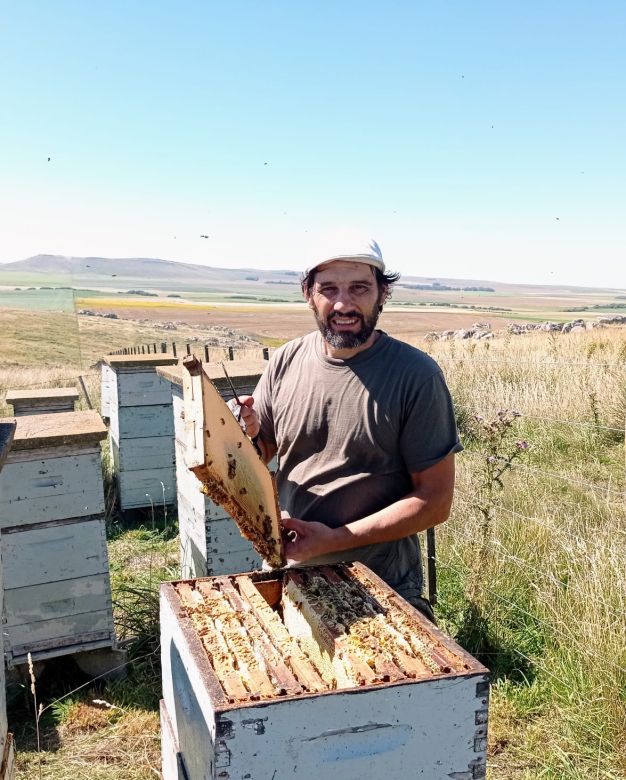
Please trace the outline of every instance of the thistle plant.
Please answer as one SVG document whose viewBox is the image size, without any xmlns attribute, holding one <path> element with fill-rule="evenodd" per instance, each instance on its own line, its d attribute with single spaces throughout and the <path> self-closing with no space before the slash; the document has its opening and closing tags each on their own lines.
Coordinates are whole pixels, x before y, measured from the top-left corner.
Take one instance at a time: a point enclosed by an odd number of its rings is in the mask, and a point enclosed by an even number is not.
<svg viewBox="0 0 626 780">
<path fill-rule="evenodd" d="M 480 516 L 480 536 L 477 543 L 472 570 L 470 600 L 476 599 L 487 569 L 487 560 L 492 534 L 498 497 L 504 489 L 504 477 L 512 469 L 514 464 L 529 448 L 529 443 L 514 436 L 514 429 L 517 419 L 522 416 L 519 412 L 507 409 L 498 411 L 495 417 L 490 421 L 479 415 L 474 415 L 465 423 L 468 441 L 477 445 L 480 451 L 480 465 L 477 475 L 476 492 L 471 506 Z"/>
</svg>

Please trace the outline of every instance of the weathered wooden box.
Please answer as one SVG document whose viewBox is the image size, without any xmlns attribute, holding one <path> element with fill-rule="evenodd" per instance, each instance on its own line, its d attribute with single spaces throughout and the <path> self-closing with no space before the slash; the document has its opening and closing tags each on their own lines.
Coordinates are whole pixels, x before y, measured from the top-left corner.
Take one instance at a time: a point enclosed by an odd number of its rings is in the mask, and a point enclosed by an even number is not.
<svg viewBox="0 0 626 780">
<path fill-rule="evenodd" d="M 6 402 L 13 406 L 15 417 L 32 414 L 45 414 L 57 412 L 74 411 L 75 403 L 78 399 L 79 395 L 76 388 L 61 388 L 18 390 L 8 389 L 6 395 Z"/>
<path fill-rule="evenodd" d="M 250 571 L 261 566 L 261 559 L 249 541 L 243 538 L 229 514 L 201 491 L 201 483 L 189 469 L 188 454 L 193 444 L 194 428 L 185 418 L 182 370 L 178 365 L 157 368 L 158 374 L 171 383 L 174 418 L 178 518 L 179 522 L 181 575 L 185 578 Z M 230 361 L 225 364 L 230 378 L 239 395 L 250 395 L 267 363 L 261 360 Z M 224 400 L 231 400 L 233 394 L 220 363 L 206 363 L 204 367 Z"/>
<path fill-rule="evenodd" d="M 96 411 L 83 411 L 19 417 L 13 445 L 0 477 L 0 541 L 4 579 L 4 624 L 5 654 L 9 664 L 22 664 L 30 652 L 35 659 L 112 646 L 115 642 L 107 554 L 103 488 L 99 442 L 106 437 L 106 429 Z"/>
<path fill-rule="evenodd" d="M 111 454 L 118 483 L 119 502 L 122 510 L 174 503 L 176 499 L 176 478 L 174 444 L 174 425 L 170 384 L 156 373 L 156 367 L 175 364 L 177 360 L 173 355 L 163 354 L 143 355 L 110 355 L 105 357 L 102 366 L 102 410 L 109 420 Z"/>
<path fill-rule="evenodd" d="M 161 631 L 163 694 L 162 715 L 163 780 L 207 780 L 211 779 L 298 780 L 383 778 L 392 780 L 420 777 L 430 780 L 474 780 L 485 777 L 488 706 L 488 671 L 360 564 L 214 577 L 161 585 Z"/>
<path fill-rule="evenodd" d="M 5 667 L 3 659 L 0 663 L 0 780 L 11 780 L 14 776 L 13 741 L 12 734 L 8 733 L 8 729 L 6 709 L 6 694 Z M 0 473 L 8 455 L 13 439 L 16 425 L 15 420 L 0 422 Z M 3 568 L 0 560 L 0 613 L 2 615 L 4 590 L 3 585 Z"/>
</svg>

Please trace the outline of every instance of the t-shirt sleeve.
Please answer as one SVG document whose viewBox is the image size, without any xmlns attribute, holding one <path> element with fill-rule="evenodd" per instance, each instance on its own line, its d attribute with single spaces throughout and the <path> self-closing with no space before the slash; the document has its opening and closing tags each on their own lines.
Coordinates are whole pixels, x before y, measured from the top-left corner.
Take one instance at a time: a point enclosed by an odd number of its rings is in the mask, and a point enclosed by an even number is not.
<svg viewBox="0 0 626 780">
<path fill-rule="evenodd" d="M 422 384 L 407 405 L 407 413 L 400 439 L 401 452 L 408 471 L 413 472 L 422 471 L 434 465 L 451 453 L 461 452 L 463 448 L 459 439 L 452 400 L 442 374 L 439 370 Z"/>
<path fill-rule="evenodd" d="M 271 361 L 262 375 L 253 393 L 254 401 L 254 408 L 259 418 L 260 426 L 260 436 L 263 441 L 270 445 L 276 446 L 274 427 L 274 421 L 272 403 L 272 372 L 273 366 Z"/>
</svg>

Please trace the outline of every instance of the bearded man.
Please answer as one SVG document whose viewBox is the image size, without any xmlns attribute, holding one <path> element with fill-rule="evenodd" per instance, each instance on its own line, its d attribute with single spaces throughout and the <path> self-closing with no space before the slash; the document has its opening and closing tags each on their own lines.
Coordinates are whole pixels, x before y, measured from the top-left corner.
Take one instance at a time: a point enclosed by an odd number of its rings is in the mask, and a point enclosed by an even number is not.
<svg viewBox="0 0 626 780">
<path fill-rule="evenodd" d="M 461 450 L 450 396 L 439 367 L 427 354 L 376 329 L 378 318 L 399 274 L 386 274 L 381 251 L 376 241 L 321 256 L 301 279 L 303 292 L 319 330 L 289 342 L 275 352 L 253 395 L 245 399 L 241 417 L 266 462 L 278 455 L 277 482 L 281 507 L 290 515 L 282 520 L 288 539 L 285 550 L 288 560 L 313 565 L 356 560 L 363 562 L 413 605 L 432 616 L 422 595 L 423 579 L 419 543 L 416 534 L 447 520 L 452 502 L 455 475 L 454 454 Z"/>
</svg>

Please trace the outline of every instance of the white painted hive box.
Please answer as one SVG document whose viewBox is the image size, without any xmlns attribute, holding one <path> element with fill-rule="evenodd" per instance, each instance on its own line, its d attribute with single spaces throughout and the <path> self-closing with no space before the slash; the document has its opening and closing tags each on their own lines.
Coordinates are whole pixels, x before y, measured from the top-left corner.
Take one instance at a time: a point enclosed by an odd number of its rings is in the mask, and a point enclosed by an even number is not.
<svg viewBox="0 0 626 780">
<path fill-rule="evenodd" d="M 163 779 L 316 780 L 332 776 L 336 780 L 424 778 L 428 780 L 472 780 L 485 777 L 488 693 L 488 671 L 363 566 L 356 564 L 209 578 L 161 585 L 161 632 L 163 688 L 162 725 Z"/>
<path fill-rule="evenodd" d="M 105 357 L 102 366 L 102 386 L 107 395 L 102 402 L 109 420 L 111 454 L 118 483 L 121 510 L 174 503 L 176 491 L 174 440 L 174 426 L 170 383 L 157 374 L 156 367 L 176 364 L 177 358 L 168 354 L 151 354 L 147 355 L 110 355 Z"/>
<path fill-rule="evenodd" d="M 24 663 L 29 652 L 37 659 L 113 645 L 114 635 L 104 512 L 104 501 L 99 442 L 106 437 L 106 430 L 97 411 L 83 411 L 19 417 L 13 446 L 0 477 L 0 507 L 1 545 L 4 580 L 4 623 L 5 653 L 10 664 Z"/>
</svg>

